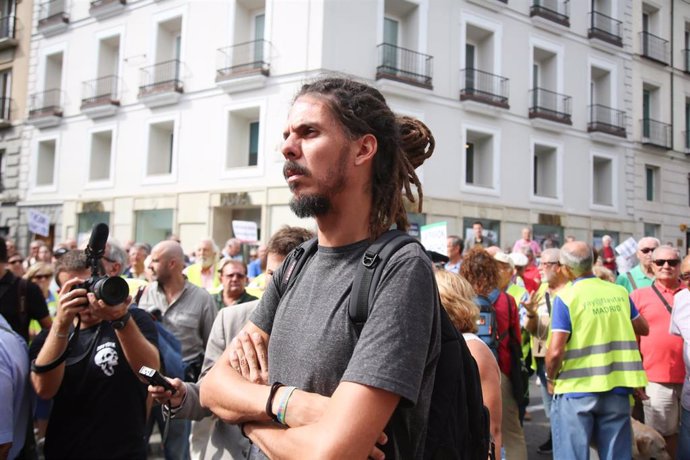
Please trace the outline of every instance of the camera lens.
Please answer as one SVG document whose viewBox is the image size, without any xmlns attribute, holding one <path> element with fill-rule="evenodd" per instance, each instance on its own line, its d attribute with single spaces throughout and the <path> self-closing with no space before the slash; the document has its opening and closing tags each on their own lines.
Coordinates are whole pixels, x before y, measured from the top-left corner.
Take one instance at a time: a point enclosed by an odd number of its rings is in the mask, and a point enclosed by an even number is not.
<svg viewBox="0 0 690 460">
<path fill-rule="evenodd" d="M 123 278 L 115 276 L 116 277 L 103 277 L 96 282 L 93 287 L 93 291 L 96 297 L 104 301 L 107 305 L 114 306 L 118 305 L 125 301 L 129 293 L 129 288 L 127 283 Z"/>
</svg>

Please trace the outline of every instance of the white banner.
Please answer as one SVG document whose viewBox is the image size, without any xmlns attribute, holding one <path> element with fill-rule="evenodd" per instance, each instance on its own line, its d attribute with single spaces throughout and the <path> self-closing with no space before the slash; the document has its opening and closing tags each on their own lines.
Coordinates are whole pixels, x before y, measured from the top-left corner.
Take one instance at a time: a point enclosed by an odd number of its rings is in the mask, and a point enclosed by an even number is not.
<svg viewBox="0 0 690 460">
<path fill-rule="evenodd" d="M 246 221 L 232 220 L 232 226 L 234 237 L 238 239 L 244 243 L 254 243 L 258 242 L 258 227 L 256 223 L 252 221 Z"/>
<path fill-rule="evenodd" d="M 44 237 L 48 237 L 49 233 L 50 219 L 48 215 L 35 210 L 29 209 L 28 212 L 28 227 L 30 232 L 37 234 Z"/>
<path fill-rule="evenodd" d="M 420 228 L 422 246 L 423 245 L 427 251 L 434 251 L 440 254 L 448 255 L 447 252 L 447 223 L 445 222 L 432 223 L 434 224 L 425 225 Z"/>
</svg>

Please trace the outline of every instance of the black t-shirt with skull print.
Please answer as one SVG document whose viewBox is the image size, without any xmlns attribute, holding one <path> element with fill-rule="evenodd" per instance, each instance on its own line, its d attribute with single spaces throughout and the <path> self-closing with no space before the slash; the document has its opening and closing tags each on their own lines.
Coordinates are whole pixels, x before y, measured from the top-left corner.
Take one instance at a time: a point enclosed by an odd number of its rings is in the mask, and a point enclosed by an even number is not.
<svg viewBox="0 0 690 460">
<path fill-rule="evenodd" d="M 54 402 L 46 435 L 45 452 L 46 459 L 77 459 L 84 458 L 114 459 L 118 458 L 145 459 L 147 450 L 144 437 L 146 416 L 146 385 L 140 382 L 127 362 L 115 332 L 110 324 L 104 321 L 97 325 L 80 331 L 78 343 L 70 352 L 63 380 Z M 130 309 L 132 317 L 146 339 L 157 346 L 157 331 L 152 319 L 148 313 L 135 307 Z M 35 359 L 44 343 L 48 332 L 44 330 L 32 342 L 30 350 L 31 359 Z"/>
</svg>

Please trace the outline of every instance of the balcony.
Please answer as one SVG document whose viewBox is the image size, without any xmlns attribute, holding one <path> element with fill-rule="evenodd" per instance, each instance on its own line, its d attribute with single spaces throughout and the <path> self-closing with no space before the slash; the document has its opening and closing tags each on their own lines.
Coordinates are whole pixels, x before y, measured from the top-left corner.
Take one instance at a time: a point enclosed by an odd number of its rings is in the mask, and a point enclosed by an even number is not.
<svg viewBox="0 0 690 460">
<path fill-rule="evenodd" d="M 595 38 L 619 47 L 622 47 L 622 41 L 621 28 L 622 22 L 597 11 L 592 11 L 590 14 L 590 27 L 588 30 L 588 38 Z"/>
<path fill-rule="evenodd" d="M 107 76 L 93 80 L 83 82 L 82 87 L 81 111 L 91 118 L 98 118 L 113 115 L 117 110 L 120 104 L 118 96 L 118 85 L 119 81 L 117 76 Z"/>
<path fill-rule="evenodd" d="M 376 79 L 388 79 L 428 89 L 432 89 L 432 70 L 433 58 L 434 57 L 385 43 L 378 45 L 378 59 L 379 65 L 377 66 Z"/>
<path fill-rule="evenodd" d="M 61 104 L 62 92 L 58 89 L 53 89 L 31 95 L 29 105 L 29 116 L 27 122 L 39 128 L 55 126 L 59 124 L 62 118 L 62 108 Z"/>
<path fill-rule="evenodd" d="M 461 72 L 461 80 L 460 101 L 470 100 L 507 109 L 509 108 L 508 99 L 508 79 L 504 77 L 475 69 L 463 69 Z"/>
<path fill-rule="evenodd" d="M 16 21 L 16 17 L 13 15 L 1 17 L 0 20 L 0 50 L 17 47 L 18 41 L 15 37 Z"/>
<path fill-rule="evenodd" d="M 600 132 L 624 138 L 626 137 L 626 130 L 625 126 L 626 120 L 626 116 L 624 111 L 617 110 L 600 104 L 594 104 L 589 107 L 590 114 L 588 126 L 588 132 Z"/>
<path fill-rule="evenodd" d="M 172 104 L 178 102 L 183 92 L 183 83 L 180 76 L 182 63 L 178 60 L 170 60 L 150 66 L 141 69 L 141 84 L 139 88 L 138 98 L 145 104 L 150 107 L 155 107 Z"/>
<path fill-rule="evenodd" d="M 533 0 L 533 4 L 530 8 L 530 17 L 542 18 L 566 27 L 570 27 L 569 16 L 569 0 Z"/>
<path fill-rule="evenodd" d="M 647 118 L 641 120 L 642 128 L 642 142 L 643 144 L 668 150 L 671 149 L 671 125 Z"/>
<path fill-rule="evenodd" d="M 39 8 L 39 13 L 37 30 L 45 36 L 53 35 L 63 31 L 69 26 L 69 16 L 67 8 L 67 0 L 50 0 L 41 4 Z"/>
<path fill-rule="evenodd" d="M 8 128 L 8 127 L 12 126 L 11 113 L 11 109 L 13 102 L 11 98 L 6 97 L 2 97 L 0 100 L 0 129 Z"/>
<path fill-rule="evenodd" d="M 269 54 L 271 43 L 265 40 L 257 40 L 238 44 L 219 49 L 216 79 L 217 85 L 229 92 L 241 91 L 263 87 L 270 74 Z"/>
<path fill-rule="evenodd" d="M 98 19 L 106 18 L 119 13 L 125 9 L 126 4 L 126 0 L 91 0 L 89 11 L 90 15 Z"/>
<path fill-rule="evenodd" d="M 648 32 L 640 32 L 641 46 L 641 55 L 646 58 L 665 65 L 668 64 L 668 50 L 669 42 Z"/>
<path fill-rule="evenodd" d="M 568 124 L 572 124 L 571 117 L 571 97 L 541 88 L 532 89 L 529 96 L 531 105 L 529 109 L 529 118 L 540 118 L 560 123 Z"/>
</svg>

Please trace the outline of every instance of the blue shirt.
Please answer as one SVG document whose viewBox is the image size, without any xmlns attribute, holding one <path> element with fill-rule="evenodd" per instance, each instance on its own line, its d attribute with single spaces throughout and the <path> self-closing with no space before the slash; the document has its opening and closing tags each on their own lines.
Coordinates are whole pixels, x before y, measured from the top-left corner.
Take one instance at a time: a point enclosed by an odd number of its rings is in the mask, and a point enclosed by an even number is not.
<svg viewBox="0 0 690 460">
<path fill-rule="evenodd" d="M 551 328 L 552 332 L 556 331 L 570 333 L 572 332 L 572 326 L 569 309 L 558 295 L 554 301 L 552 307 L 552 313 Z M 640 315 L 633 301 L 629 297 L 631 316 L 631 320 L 635 320 Z M 629 395 L 632 391 L 632 389 L 625 387 L 618 387 L 611 390 L 611 393 Z M 568 393 L 565 397 L 576 398 L 595 395 L 595 393 Z M 594 274 L 589 276 L 581 277 L 573 281 L 573 285 L 582 279 L 593 278 Z"/>
<path fill-rule="evenodd" d="M 18 455 L 24 444 L 26 431 L 30 413 L 29 368 L 28 348 L 24 339 L 13 331 L 4 317 L 0 314 L 0 406 L 3 414 L 0 418 L 0 444 L 12 443 L 8 458 L 13 459 Z"/>
<path fill-rule="evenodd" d="M 248 273 L 247 273 L 249 278 L 254 278 L 258 276 L 262 273 L 261 266 L 261 259 L 256 259 L 248 264 Z"/>
</svg>

